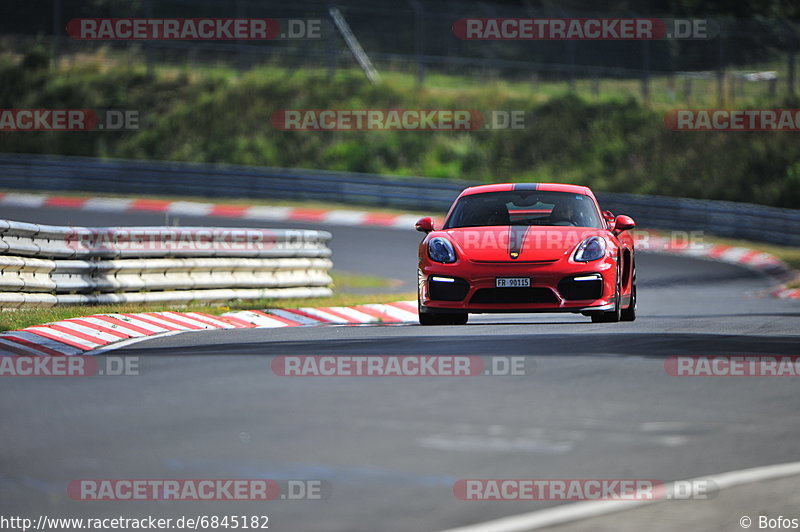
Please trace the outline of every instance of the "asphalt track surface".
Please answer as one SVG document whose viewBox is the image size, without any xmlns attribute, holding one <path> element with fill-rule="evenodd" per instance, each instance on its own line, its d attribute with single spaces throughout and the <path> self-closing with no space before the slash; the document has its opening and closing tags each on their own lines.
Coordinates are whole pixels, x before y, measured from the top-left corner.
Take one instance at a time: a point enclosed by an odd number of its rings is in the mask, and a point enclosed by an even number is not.
<svg viewBox="0 0 800 532">
<path fill-rule="evenodd" d="M 675 355 L 800 355 L 800 303 L 760 296 L 770 281 L 736 266 L 686 258 L 640 254 L 637 260 L 640 294 L 639 317 L 635 323 L 593 324 L 586 317 L 563 314 L 472 316 L 464 327 L 375 326 L 209 331 L 149 340 L 114 353 L 139 356 L 140 376 L 119 377 L 3 379 L 0 389 L 0 515 L 96 517 L 270 515 L 270 531 L 434 531 L 548 507 L 557 502 L 466 502 L 453 497 L 452 484 L 463 478 L 641 478 L 667 481 L 798 459 L 798 380 L 791 378 L 672 377 L 664 370 L 664 358 Z M 66 483 L 79 478 L 232 478 L 323 479 L 332 485 L 332 498 L 320 501 L 219 502 L 78 502 L 66 496 Z M 524 356 L 528 375 L 457 378 L 295 378 L 275 376 L 269 368 L 273 356 L 295 354 Z M 335 268 L 401 279 L 413 287 L 419 233 L 377 228 L 326 226 L 333 234 Z M 43 223 L 89 225 L 164 224 L 163 214 L 108 215 L 56 209 L 37 210 L 4 209 L 3 218 Z M 242 225 L 244 221 L 185 217 L 181 225 Z M 679 515 L 667 512 L 653 530 L 679 529 Z M 311 225 L 268 223 L 270 227 L 315 227 Z M 738 515 L 731 515 L 731 530 L 738 529 Z"/>
</svg>

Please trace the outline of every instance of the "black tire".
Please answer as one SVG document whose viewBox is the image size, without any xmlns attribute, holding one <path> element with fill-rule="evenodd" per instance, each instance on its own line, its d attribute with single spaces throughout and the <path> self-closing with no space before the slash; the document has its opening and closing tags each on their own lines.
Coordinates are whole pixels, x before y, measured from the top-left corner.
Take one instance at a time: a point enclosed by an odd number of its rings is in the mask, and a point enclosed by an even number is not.
<svg viewBox="0 0 800 532">
<path fill-rule="evenodd" d="M 450 314 L 446 315 L 449 319 L 449 324 L 456 325 L 466 325 L 468 321 L 468 313 L 457 313 L 455 314 Z"/>
<path fill-rule="evenodd" d="M 434 313 L 426 312 L 424 313 L 419 313 L 419 323 L 424 326 L 437 325 L 465 325 L 468 320 L 468 313 Z"/>
<path fill-rule="evenodd" d="M 443 325 L 446 323 L 441 319 L 445 316 L 441 314 L 425 313 L 419 312 L 419 321 L 420 325 L 426 326 L 437 325 Z"/>
<path fill-rule="evenodd" d="M 616 288 L 614 310 L 592 314 L 591 318 L 593 323 L 616 323 L 622 320 L 621 292 L 621 276 L 618 268 L 616 283 Z"/>
<path fill-rule="evenodd" d="M 420 325 L 428 326 L 435 325 L 465 325 L 468 320 L 468 313 L 444 313 L 422 312 L 421 305 L 418 298 L 418 313 Z"/>
<path fill-rule="evenodd" d="M 632 288 L 631 298 L 631 302 L 628 308 L 622 310 L 621 315 L 621 321 L 630 322 L 635 321 L 636 317 L 637 296 L 636 291 L 636 285 L 634 280 Z"/>
</svg>

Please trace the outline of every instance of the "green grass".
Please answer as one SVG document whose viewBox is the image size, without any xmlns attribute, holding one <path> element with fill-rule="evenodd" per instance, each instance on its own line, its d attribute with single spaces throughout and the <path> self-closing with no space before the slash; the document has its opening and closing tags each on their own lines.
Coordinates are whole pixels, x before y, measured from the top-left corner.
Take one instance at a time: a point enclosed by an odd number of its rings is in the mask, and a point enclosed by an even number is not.
<svg viewBox="0 0 800 532">
<path fill-rule="evenodd" d="M 334 288 L 338 291 L 345 294 L 353 290 L 372 290 L 398 286 L 403 283 L 402 281 L 371 275 L 331 270 L 330 275 L 334 282 Z"/>
<path fill-rule="evenodd" d="M 423 90 L 433 95 L 454 94 L 464 98 L 477 97 L 489 90 L 501 98 L 531 99 L 539 103 L 573 94 L 577 94 L 589 101 L 602 102 L 624 101 L 631 98 L 663 111 L 677 107 L 723 107 L 756 102 L 769 102 L 769 83 L 736 81 L 729 72 L 723 80 L 723 102 L 719 101 L 717 92 L 718 82 L 716 78 L 691 80 L 690 94 L 686 98 L 684 78 L 657 74 L 648 79 L 649 99 L 644 99 L 641 79 L 597 78 L 577 78 L 573 85 L 561 80 L 511 80 L 494 77 L 478 79 L 474 76 L 438 73 L 434 70 L 427 73 Z M 194 78 L 209 77 L 234 82 L 243 75 L 240 70 L 227 66 L 200 64 L 192 68 L 161 65 L 155 70 L 161 75 L 174 78 L 189 76 Z M 305 80 L 328 75 L 325 68 L 306 67 L 300 71 L 272 65 L 267 65 L 256 70 L 257 79 L 266 80 L 277 77 Z M 404 91 L 418 91 L 416 73 L 385 69 L 381 72 L 382 84 Z M 786 80 L 787 60 L 782 59 L 769 62 L 751 65 L 737 69 L 741 71 L 777 71 L 780 80 Z M 354 75 L 361 76 L 357 68 L 338 69 L 332 83 L 343 81 Z"/>
</svg>

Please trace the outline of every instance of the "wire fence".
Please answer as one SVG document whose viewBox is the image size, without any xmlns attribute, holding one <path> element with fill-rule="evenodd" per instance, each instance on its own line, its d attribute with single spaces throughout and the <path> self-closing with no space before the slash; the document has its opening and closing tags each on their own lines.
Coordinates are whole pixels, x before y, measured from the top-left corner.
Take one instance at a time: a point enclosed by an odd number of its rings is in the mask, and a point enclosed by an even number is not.
<svg viewBox="0 0 800 532">
<path fill-rule="evenodd" d="M 313 0 L 297 4 L 279 0 L 177 0 L 91 3 L 80 0 L 50 0 L 51 12 L 47 13 L 34 3 L 19 6 L 0 22 L 1 47 L 20 53 L 37 41 L 46 45 L 55 59 L 78 53 L 96 53 L 101 49 L 141 56 L 148 64 L 167 63 L 195 68 L 205 65 L 225 65 L 244 70 L 269 63 L 294 68 L 323 68 L 333 75 L 341 68 L 354 68 L 359 61 L 331 16 L 334 6 L 377 71 L 410 73 L 420 85 L 430 84 L 437 74 L 455 74 L 477 84 L 496 79 L 529 82 L 533 90 L 543 83 L 563 83 L 569 90 L 600 95 L 614 79 L 613 91 L 627 91 L 648 101 L 654 94 L 673 102 L 729 104 L 742 97 L 774 101 L 783 95 L 795 93 L 798 24 L 783 20 L 706 19 L 712 29 L 708 39 L 618 40 L 591 41 L 571 40 L 467 40 L 457 37 L 453 23 L 466 17 L 503 18 L 631 18 L 652 17 L 649 13 L 581 12 L 502 5 L 478 1 L 463 2 L 408 0 L 391 4 L 358 0 L 337 4 Z M 227 17 L 320 20 L 322 38 L 258 41 L 83 41 L 70 38 L 65 29 L 70 19 L 83 18 Z M 744 68 L 752 64 L 765 65 L 758 73 Z"/>
</svg>

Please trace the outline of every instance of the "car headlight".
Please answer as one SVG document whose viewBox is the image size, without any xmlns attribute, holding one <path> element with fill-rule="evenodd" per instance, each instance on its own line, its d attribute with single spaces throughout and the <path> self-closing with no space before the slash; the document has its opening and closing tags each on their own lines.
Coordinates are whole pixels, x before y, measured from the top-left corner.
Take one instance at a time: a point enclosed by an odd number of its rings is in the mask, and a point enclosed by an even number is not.
<svg viewBox="0 0 800 532">
<path fill-rule="evenodd" d="M 456 261 L 456 256 L 452 244 L 447 239 L 439 237 L 434 237 L 428 243 L 428 254 L 431 260 L 441 263 L 452 263 Z"/>
<path fill-rule="evenodd" d="M 584 240 L 577 248 L 574 255 L 574 260 L 580 262 L 587 262 L 600 259 L 605 255 L 606 249 L 606 241 L 601 237 L 595 235 Z"/>
</svg>

